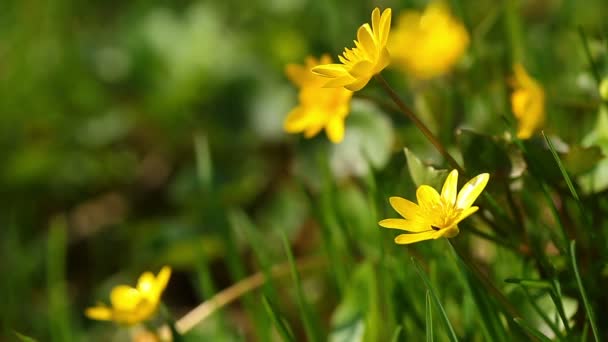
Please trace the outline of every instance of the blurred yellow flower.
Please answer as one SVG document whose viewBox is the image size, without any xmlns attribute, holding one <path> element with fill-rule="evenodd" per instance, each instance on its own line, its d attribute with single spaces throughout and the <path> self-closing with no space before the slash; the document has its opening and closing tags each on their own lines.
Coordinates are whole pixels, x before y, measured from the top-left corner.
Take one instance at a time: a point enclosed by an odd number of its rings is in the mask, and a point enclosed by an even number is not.
<svg viewBox="0 0 608 342">
<path fill-rule="evenodd" d="M 353 91 L 357 91 L 363 88 L 369 81 L 371 77 L 381 72 L 390 63 L 390 57 L 386 47 L 389 35 L 391 19 L 391 8 L 385 9 L 381 15 L 379 9 L 375 8 L 372 13 L 372 26 L 366 23 L 359 28 L 357 32 L 357 40 L 354 41 L 355 47 L 351 49 L 345 48 L 343 55 L 338 57 L 342 64 L 333 64 L 321 65 L 312 69 L 314 73 L 331 79 L 323 85 L 326 87 L 344 87 L 349 90 Z"/>
<path fill-rule="evenodd" d="M 326 80 L 322 77 L 311 72 L 312 68 L 320 64 L 327 64 L 332 62 L 328 55 L 324 55 L 318 60 L 313 57 L 308 57 L 304 66 L 291 64 L 286 67 L 286 74 L 291 81 L 300 88 L 299 97 L 299 106 L 290 111 L 284 123 L 284 130 L 289 133 L 297 133 L 304 132 L 305 137 L 309 138 L 315 136 L 320 130 L 324 128 L 329 139 L 336 144 L 344 139 L 344 121 L 350 110 L 350 101 L 352 97 L 352 92 L 343 88 L 322 88 Z"/>
<path fill-rule="evenodd" d="M 526 139 L 532 136 L 535 131 L 542 126 L 545 118 L 545 96 L 543 88 L 532 78 L 528 74 L 521 64 L 514 65 L 514 76 L 513 80 L 514 90 L 511 96 L 511 104 L 513 113 L 518 121 L 518 127 L 517 136 L 521 139 Z"/>
<path fill-rule="evenodd" d="M 463 186 L 461 190 L 457 193 L 458 170 L 452 170 L 448 176 L 442 188 L 441 195 L 433 188 L 427 185 L 422 185 L 418 188 L 416 193 L 418 204 L 400 197 L 393 197 L 389 199 L 391 206 L 404 218 L 400 219 L 386 219 L 379 222 L 382 227 L 408 231 L 409 233 L 398 235 L 395 239 L 396 244 L 408 244 L 430 239 L 436 239 L 442 237 L 452 238 L 459 233 L 458 223 L 478 210 L 478 206 L 471 206 L 484 189 L 489 179 L 489 174 L 485 173 L 476 176 Z"/>
<path fill-rule="evenodd" d="M 396 26 L 391 35 L 388 46 L 393 64 L 418 79 L 429 79 L 447 73 L 464 53 L 469 43 L 469 36 L 463 24 L 456 18 L 452 16 L 448 7 L 441 1 L 434 1 L 428 5 L 423 13 L 411 10 L 405 11 L 400 14 Z"/>
<path fill-rule="evenodd" d="M 165 265 L 160 271 L 156 277 L 150 272 L 143 273 L 139 278 L 136 288 L 125 285 L 120 285 L 113 288 L 110 295 L 111 307 L 101 304 L 86 309 L 85 313 L 89 318 L 97 320 L 111 320 L 123 325 L 132 325 L 149 319 L 156 311 L 160 302 L 161 295 L 168 283 L 171 273 L 171 268 Z"/>
</svg>

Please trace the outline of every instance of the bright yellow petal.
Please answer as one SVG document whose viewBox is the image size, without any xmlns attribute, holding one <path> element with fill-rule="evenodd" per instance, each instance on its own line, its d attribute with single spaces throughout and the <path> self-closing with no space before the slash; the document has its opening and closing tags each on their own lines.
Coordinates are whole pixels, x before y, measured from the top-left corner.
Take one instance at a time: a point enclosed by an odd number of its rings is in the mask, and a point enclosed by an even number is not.
<svg viewBox="0 0 608 342">
<path fill-rule="evenodd" d="M 162 292 L 166 287 L 169 281 L 170 277 L 172 273 L 172 269 L 168 266 L 163 266 L 159 272 L 156 278 L 156 285 L 158 289 Z"/>
<path fill-rule="evenodd" d="M 445 229 L 441 229 L 435 232 L 435 234 L 432 239 L 437 239 L 442 237 L 451 238 L 452 238 L 459 234 L 459 229 L 457 225 L 453 226 L 453 227 Z"/>
<path fill-rule="evenodd" d="M 392 9 L 388 8 L 383 11 L 379 24 L 379 28 L 374 30 L 375 35 L 378 39 L 379 47 L 383 47 L 387 44 L 389 36 L 391 21 Z"/>
<path fill-rule="evenodd" d="M 283 127 L 286 132 L 291 133 L 297 133 L 301 132 L 305 130 L 309 122 L 307 115 L 306 116 L 307 112 L 302 109 L 302 107 L 298 107 L 290 111 L 285 120 Z"/>
<path fill-rule="evenodd" d="M 99 305 L 95 307 L 90 307 L 85 310 L 85 315 L 90 318 L 96 320 L 112 320 L 112 310 L 109 308 L 103 305 Z"/>
<path fill-rule="evenodd" d="M 373 77 L 373 72 L 374 64 L 367 60 L 363 60 L 353 65 L 351 69 L 349 71 L 350 74 L 357 79 L 368 77 L 368 80 L 372 75 Z"/>
<path fill-rule="evenodd" d="M 394 241 L 398 244 L 409 244 L 425 240 L 433 239 L 435 235 L 435 231 L 427 231 L 422 233 L 402 234 L 397 236 Z"/>
<path fill-rule="evenodd" d="M 475 206 L 472 206 L 462 211 L 457 220 L 457 222 L 459 222 L 463 220 L 477 211 L 478 211 L 479 207 Z"/>
<path fill-rule="evenodd" d="M 442 189 L 441 196 L 443 198 L 449 203 L 453 205 L 455 204 L 458 190 L 457 191 L 458 171 L 456 170 L 452 170 L 445 181 Z"/>
<path fill-rule="evenodd" d="M 377 54 L 376 45 L 372 31 L 369 25 L 365 24 L 360 27 L 357 32 L 358 47 L 365 53 L 365 57 L 370 59 Z"/>
<path fill-rule="evenodd" d="M 312 124 L 311 126 L 310 124 L 304 132 L 304 136 L 307 138 L 311 138 L 316 135 L 323 129 L 323 125 L 319 124 Z"/>
<path fill-rule="evenodd" d="M 110 300 L 113 308 L 122 311 L 130 311 L 135 309 L 140 302 L 142 298 L 140 292 L 136 289 L 132 287 L 125 285 L 120 285 L 113 288 L 110 295 Z"/>
<path fill-rule="evenodd" d="M 417 190 L 416 194 L 418 203 L 419 206 L 425 208 L 431 208 L 440 204 L 440 196 L 438 192 L 433 188 L 427 185 L 421 185 Z"/>
<path fill-rule="evenodd" d="M 333 88 L 344 87 L 349 84 L 351 84 L 357 80 L 350 75 L 348 74 L 343 75 L 345 76 L 338 77 L 330 80 L 326 82 L 323 86 L 325 88 Z"/>
<path fill-rule="evenodd" d="M 340 64 L 328 64 L 324 65 L 320 65 L 311 69 L 312 73 L 325 77 L 332 78 L 341 77 L 348 73 L 344 65 Z"/>
<path fill-rule="evenodd" d="M 142 294 L 145 296 L 145 294 L 150 292 L 154 290 L 155 286 L 156 280 L 155 276 L 150 272 L 145 272 L 139 277 L 136 289 Z"/>
<path fill-rule="evenodd" d="M 371 19 L 372 24 L 372 28 L 373 32 L 379 32 L 380 30 L 381 15 L 380 10 L 377 6 L 372 12 Z"/>
<path fill-rule="evenodd" d="M 342 141 L 345 133 L 344 120 L 343 118 L 338 116 L 331 119 L 325 128 L 326 133 L 330 141 L 334 143 L 338 143 Z"/>
<path fill-rule="evenodd" d="M 389 201 L 394 210 L 398 212 L 402 217 L 409 219 L 413 219 L 416 215 L 420 209 L 418 205 L 406 199 L 399 197 L 394 196 L 389 198 Z"/>
<path fill-rule="evenodd" d="M 484 173 L 475 177 L 465 184 L 462 188 L 458 194 L 456 202 L 456 208 L 461 209 L 468 209 L 474 202 L 484 189 L 489 179 L 489 173 Z"/>
<path fill-rule="evenodd" d="M 371 78 L 372 74 L 368 77 L 364 77 L 358 78 L 353 82 L 344 86 L 347 89 L 354 92 L 359 90 L 363 88 L 368 83 Z"/>
<path fill-rule="evenodd" d="M 385 219 L 377 223 L 384 228 L 397 229 L 413 232 L 416 233 L 423 232 L 431 230 L 429 224 L 424 224 L 419 221 L 400 219 Z"/>
</svg>

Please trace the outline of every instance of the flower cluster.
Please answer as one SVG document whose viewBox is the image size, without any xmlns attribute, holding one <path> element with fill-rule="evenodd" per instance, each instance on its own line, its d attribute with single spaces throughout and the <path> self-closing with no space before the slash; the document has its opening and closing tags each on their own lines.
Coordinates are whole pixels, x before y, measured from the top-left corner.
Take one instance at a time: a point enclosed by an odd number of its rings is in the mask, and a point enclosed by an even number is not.
<svg viewBox="0 0 608 342">
<path fill-rule="evenodd" d="M 344 139 L 344 131 L 345 119 L 349 113 L 352 92 L 343 88 L 323 88 L 324 78 L 311 72 L 312 68 L 320 64 L 331 63 L 331 59 L 328 55 L 324 55 L 318 60 L 313 57 L 308 57 L 304 65 L 289 64 L 286 68 L 286 74 L 293 83 L 299 87 L 299 105 L 289 113 L 284 123 L 284 130 L 289 133 L 299 133 L 304 132 L 304 137 L 311 138 L 324 129 L 331 142 L 338 143 Z"/>
<path fill-rule="evenodd" d="M 429 79 L 447 73 L 465 52 L 469 44 L 469 36 L 463 24 L 451 15 L 449 9 L 443 2 L 435 1 L 428 5 L 424 12 L 411 10 L 405 11 L 399 15 L 395 29 L 391 34 L 388 46 L 393 64 L 418 79 Z"/>
<path fill-rule="evenodd" d="M 372 13 L 372 26 L 366 23 L 359 28 L 357 32 L 357 40 L 354 41 L 355 47 L 351 49 L 346 48 L 342 56 L 338 56 L 341 64 L 333 64 L 321 65 L 313 68 L 313 72 L 317 74 L 330 79 L 326 82 L 325 87 L 344 87 L 349 90 L 353 91 L 357 91 L 363 88 L 373 76 L 379 73 L 389 65 L 390 58 L 387 46 L 389 35 L 391 20 L 391 9 L 385 9 L 381 15 L 379 9 L 375 8 Z"/>
<path fill-rule="evenodd" d="M 530 77 L 524 68 L 521 64 L 514 65 L 514 76 L 513 80 L 514 90 L 511 96 L 511 104 L 513 113 L 518 121 L 517 137 L 521 139 L 526 139 L 532 136 L 533 133 L 542 126 L 545 118 L 545 96 L 544 91 L 537 81 Z"/>
<path fill-rule="evenodd" d="M 165 265 L 156 276 L 149 272 L 144 273 L 139 277 L 136 288 L 126 285 L 119 285 L 113 288 L 110 295 L 110 300 L 111 306 L 109 307 L 104 304 L 98 304 L 97 306 L 86 309 L 85 313 L 89 318 L 97 320 L 110 320 L 123 325 L 133 325 L 139 323 L 148 319 L 154 315 L 159 305 L 161 296 L 168 283 L 171 273 L 171 269 Z"/>
</svg>

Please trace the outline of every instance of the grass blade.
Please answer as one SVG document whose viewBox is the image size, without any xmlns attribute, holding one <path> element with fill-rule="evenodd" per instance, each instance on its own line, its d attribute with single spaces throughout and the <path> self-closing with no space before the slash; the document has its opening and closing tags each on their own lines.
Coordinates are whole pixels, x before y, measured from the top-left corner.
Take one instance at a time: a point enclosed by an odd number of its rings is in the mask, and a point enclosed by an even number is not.
<svg viewBox="0 0 608 342">
<path fill-rule="evenodd" d="M 53 219 L 49 232 L 47 251 L 47 286 L 49 301 L 50 325 L 50 331 L 52 340 L 59 341 L 72 341 L 72 331 L 70 322 L 68 292 L 65 278 L 66 274 L 66 269 L 67 229 L 65 218 L 62 216 Z"/>
<path fill-rule="evenodd" d="M 600 342 L 600 337 L 593 311 L 588 299 L 584 288 L 582 282 L 579 272 L 576 260 L 575 247 L 575 242 L 573 239 L 570 243 L 570 255 L 571 259 L 572 267 L 574 271 L 578 287 L 582 297 L 584 305 L 594 337 L 596 342 Z"/>
<path fill-rule="evenodd" d="M 316 324 L 314 323 L 314 319 L 304 295 L 301 285 L 301 281 L 288 240 L 284 232 L 281 230 L 281 236 L 290 267 L 294 283 L 298 306 L 308 341 L 321 341 L 317 333 Z"/>
<path fill-rule="evenodd" d="M 513 320 L 516 324 L 529 333 L 529 334 L 543 342 L 551 342 L 551 340 L 546 336 L 534 328 L 532 327 L 522 319 L 520 318 L 514 318 Z"/>
<path fill-rule="evenodd" d="M 580 199 L 567 172 L 560 159 L 552 143 L 545 134 L 543 130 L 542 133 L 543 137 L 547 143 L 550 150 L 554 158 L 571 193 L 576 200 L 576 201 L 580 203 Z"/>
<path fill-rule="evenodd" d="M 283 341 L 295 341 L 292 331 L 287 322 L 269 300 L 267 296 L 263 295 L 262 300 L 267 313 L 270 319 L 274 325 L 277 330 Z"/>
<path fill-rule="evenodd" d="M 431 296 L 429 290 L 427 290 L 426 293 L 426 326 L 426 341 L 429 342 L 433 342 L 434 340 L 433 327 L 433 321 L 431 303 Z"/>
<path fill-rule="evenodd" d="M 448 329 L 448 336 L 451 342 L 456 342 L 458 341 L 456 334 L 450 322 L 446 312 L 438 298 L 427 276 L 422 269 L 416 259 L 413 256 L 411 259 L 415 267 L 418 274 L 422 279 L 426 286 L 439 310 L 441 317 L 445 324 Z"/>
<path fill-rule="evenodd" d="M 403 332 L 403 328 L 401 325 L 397 327 L 393 333 L 391 338 L 391 342 L 398 342 L 401 335 L 402 330 Z"/>
</svg>

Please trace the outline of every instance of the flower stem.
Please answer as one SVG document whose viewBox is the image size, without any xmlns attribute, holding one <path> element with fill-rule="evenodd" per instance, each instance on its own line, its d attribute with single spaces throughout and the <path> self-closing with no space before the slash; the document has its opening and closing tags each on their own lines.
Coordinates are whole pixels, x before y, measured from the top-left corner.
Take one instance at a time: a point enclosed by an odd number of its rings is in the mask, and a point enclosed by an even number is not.
<svg viewBox="0 0 608 342">
<path fill-rule="evenodd" d="M 380 74 L 376 74 L 375 78 L 382 87 L 388 94 L 398 107 L 415 125 L 425 136 L 443 157 L 446 159 L 450 166 L 458 170 L 461 174 L 465 173 L 463 168 L 458 163 L 447 151 L 445 148 L 437 138 L 428 128 L 401 99 Z"/>
</svg>

